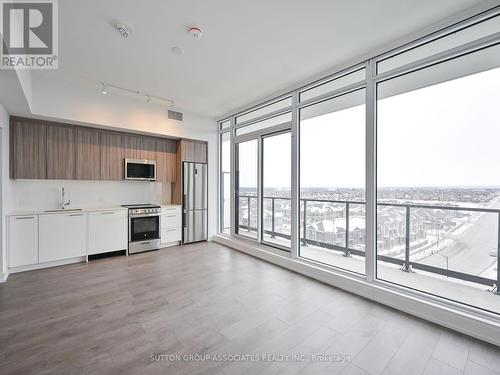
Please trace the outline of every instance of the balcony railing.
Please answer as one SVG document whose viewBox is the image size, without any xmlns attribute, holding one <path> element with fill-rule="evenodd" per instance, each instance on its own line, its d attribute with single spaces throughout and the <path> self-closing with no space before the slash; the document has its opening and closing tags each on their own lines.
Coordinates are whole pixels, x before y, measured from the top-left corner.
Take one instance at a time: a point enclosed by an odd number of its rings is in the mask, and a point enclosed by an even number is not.
<svg viewBox="0 0 500 375">
<path fill-rule="evenodd" d="M 499 295 L 500 271 L 500 223 L 500 209 L 447 206 L 416 204 L 378 203 L 378 207 L 389 207 L 400 208 L 404 213 L 405 230 L 404 243 L 404 257 L 400 258 L 387 255 L 377 254 L 377 260 L 400 266 L 402 271 L 410 272 L 414 269 L 461 280 L 492 287 Z M 497 218 L 496 245 L 497 266 L 495 279 L 435 266 L 414 261 L 410 259 L 412 210 L 421 209 L 496 214 Z M 365 205 L 364 201 L 348 201 L 313 199 L 300 199 L 301 205 L 301 231 L 300 240 L 303 246 L 310 245 L 341 252 L 345 256 L 356 255 L 365 258 L 365 251 L 349 247 L 349 235 L 350 231 L 349 224 L 351 206 L 356 205 Z M 307 238 L 307 229 L 308 207 L 311 203 L 334 204 L 345 205 L 345 240 L 343 246 L 319 241 Z M 290 198 L 274 197 L 264 197 L 264 200 L 271 200 L 271 229 L 265 229 L 264 233 L 274 237 L 279 237 L 290 240 L 291 236 L 285 233 L 281 233 L 275 229 L 276 206 L 276 200 L 291 200 Z M 247 225 L 239 224 L 238 228 L 252 232 L 256 232 L 257 228 L 251 224 L 251 200 L 257 201 L 258 196 L 240 195 L 237 199 L 245 199 L 247 206 Z"/>
</svg>

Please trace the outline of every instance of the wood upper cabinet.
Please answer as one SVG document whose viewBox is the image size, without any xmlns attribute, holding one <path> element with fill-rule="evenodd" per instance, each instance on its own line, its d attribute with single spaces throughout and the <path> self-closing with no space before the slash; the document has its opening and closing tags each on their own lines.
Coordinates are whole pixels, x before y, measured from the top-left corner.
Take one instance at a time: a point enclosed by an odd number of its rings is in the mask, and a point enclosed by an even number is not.
<svg viewBox="0 0 500 375">
<path fill-rule="evenodd" d="M 157 162 L 157 181 L 162 182 L 176 182 L 177 160 L 177 141 L 166 139 L 156 139 L 156 154 L 155 159 Z"/>
<path fill-rule="evenodd" d="M 10 177 L 16 179 L 47 179 L 47 125 L 39 121 L 12 117 L 10 131 Z"/>
<path fill-rule="evenodd" d="M 157 164 L 157 182 L 181 182 L 180 173 L 182 161 L 206 162 L 206 143 L 198 141 L 178 140 L 110 131 L 58 123 L 47 123 L 42 121 L 16 117 L 11 117 L 10 144 L 10 178 L 31 179 L 86 180 L 124 180 L 124 158 L 155 160 Z"/>
<path fill-rule="evenodd" d="M 207 143 L 202 141 L 198 141 L 184 140 L 184 139 L 180 141 L 181 153 L 181 157 L 182 161 L 195 162 L 203 163 L 207 163 Z"/>
<path fill-rule="evenodd" d="M 75 161 L 76 151 L 75 138 L 76 132 L 73 127 L 68 126 L 50 125 L 47 126 L 47 179 L 64 180 L 70 180 L 75 178 Z"/>
<path fill-rule="evenodd" d="M 150 160 L 154 160 L 158 161 L 157 158 L 157 138 L 156 138 L 145 136 L 141 137 L 141 149 L 139 154 L 139 158 L 141 159 Z"/>
<path fill-rule="evenodd" d="M 101 151 L 99 134 L 99 130 L 88 128 L 79 127 L 75 129 L 75 146 L 76 150 L 75 161 L 75 179 L 80 180 L 101 180 Z"/>
<path fill-rule="evenodd" d="M 124 158 L 137 159 L 152 160 L 156 160 L 157 153 L 156 152 L 156 138 L 145 136 L 137 135 L 123 134 Z"/>
<path fill-rule="evenodd" d="M 131 135 L 125 134 L 121 134 L 123 145 L 123 158 L 136 159 L 142 159 L 141 155 L 142 141 L 140 136 Z"/>
<path fill-rule="evenodd" d="M 124 136 L 118 133 L 106 132 L 100 132 L 100 144 L 101 158 L 100 162 L 101 168 L 101 180 L 120 180 L 124 179 L 124 160 L 126 153 L 125 149 L 123 146 L 125 141 Z"/>
</svg>

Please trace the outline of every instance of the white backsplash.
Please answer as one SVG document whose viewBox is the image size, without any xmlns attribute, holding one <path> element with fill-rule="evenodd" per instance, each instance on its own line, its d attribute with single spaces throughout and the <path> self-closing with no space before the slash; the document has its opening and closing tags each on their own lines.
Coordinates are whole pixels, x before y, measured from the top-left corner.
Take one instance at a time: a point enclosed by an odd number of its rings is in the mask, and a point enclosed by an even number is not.
<svg viewBox="0 0 500 375">
<path fill-rule="evenodd" d="M 171 183 L 144 182 L 140 181 L 73 181 L 51 180 L 11 180 L 11 200 L 6 203 L 9 211 L 36 209 L 48 209 L 59 208 L 61 201 L 61 188 L 65 187 L 66 200 L 71 199 L 70 207 L 77 208 L 118 206 L 122 204 L 148 203 L 157 204 L 168 204 L 171 200 Z"/>
</svg>

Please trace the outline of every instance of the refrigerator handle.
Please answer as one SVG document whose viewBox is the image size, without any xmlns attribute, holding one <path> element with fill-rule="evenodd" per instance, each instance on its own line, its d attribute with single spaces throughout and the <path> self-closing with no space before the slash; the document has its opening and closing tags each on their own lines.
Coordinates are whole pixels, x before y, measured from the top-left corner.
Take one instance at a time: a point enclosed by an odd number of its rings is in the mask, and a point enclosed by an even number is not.
<svg viewBox="0 0 500 375">
<path fill-rule="evenodd" d="M 185 211 L 183 214 L 183 227 L 186 228 L 187 228 L 187 214 Z"/>
<path fill-rule="evenodd" d="M 183 199 L 184 208 L 187 209 L 188 205 L 187 204 L 187 194 L 184 194 Z"/>
</svg>

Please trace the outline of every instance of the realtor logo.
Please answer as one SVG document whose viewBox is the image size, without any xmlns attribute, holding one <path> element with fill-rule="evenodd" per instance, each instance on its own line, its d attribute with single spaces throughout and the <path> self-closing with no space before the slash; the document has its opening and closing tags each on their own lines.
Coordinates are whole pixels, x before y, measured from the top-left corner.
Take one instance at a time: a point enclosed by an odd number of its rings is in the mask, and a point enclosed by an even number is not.
<svg viewBox="0 0 500 375">
<path fill-rule="evenodd" d="M 1 5 L 0 21 L 3 39 L 0 67 L 4 69 L 57 69 L 58 55 L 57 20 L 57 0 L 32 0 L 28 2 L 2 0 Z"/>
</svg>

